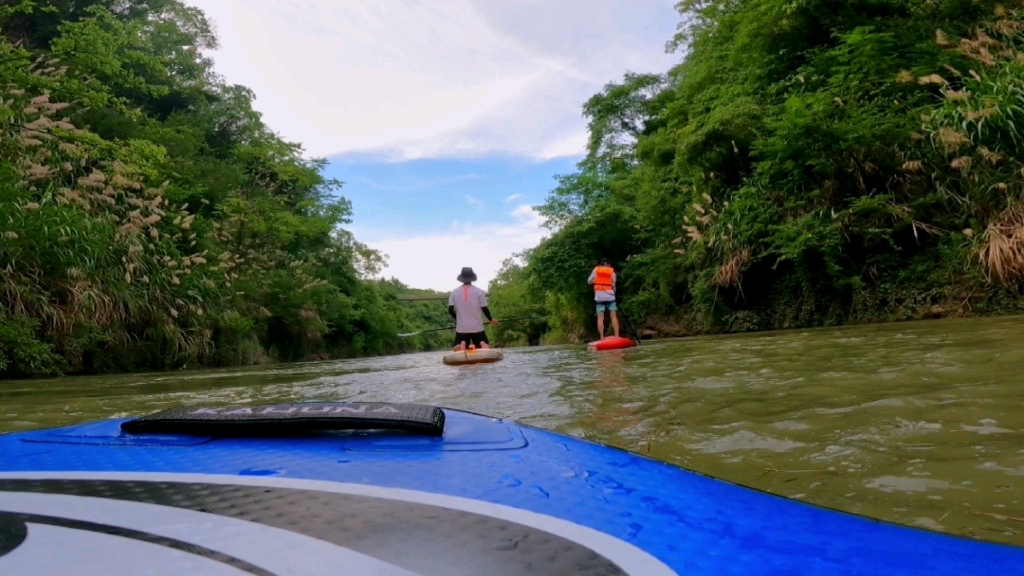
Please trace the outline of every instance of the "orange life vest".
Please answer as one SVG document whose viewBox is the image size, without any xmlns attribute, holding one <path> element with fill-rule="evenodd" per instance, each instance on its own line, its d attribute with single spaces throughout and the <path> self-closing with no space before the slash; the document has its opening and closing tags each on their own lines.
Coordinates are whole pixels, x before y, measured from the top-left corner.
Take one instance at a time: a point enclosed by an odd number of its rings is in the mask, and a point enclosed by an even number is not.
<svg viewBox="0 0 1024 576">
<path fill-rule="evenodd" d="M 613 276 L 615 272 L 613 268 L 605 266 L 599 266 L 595 268 L 595 272 L 594 291 L 614 291 Z"/>
</svg>

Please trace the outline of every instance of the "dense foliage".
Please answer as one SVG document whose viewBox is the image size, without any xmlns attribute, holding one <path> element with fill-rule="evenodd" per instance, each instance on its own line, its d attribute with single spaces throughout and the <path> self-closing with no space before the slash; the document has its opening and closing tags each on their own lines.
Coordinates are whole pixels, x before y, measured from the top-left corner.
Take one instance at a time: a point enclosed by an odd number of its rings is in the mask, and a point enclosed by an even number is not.
<svg viewBox="0 0 1024 576">
<path fill-rule="evenodd" d="M 584 279 L 601 255 L 618 265 L 625 308 L 666 333 L 764 329 L 1019 309 L 1024 272 L 1024 6 L 980 0 L 685 0 L 678 5 L 684 21 L 671 45 L 686 50 L 681 63 L 664 75 L 629 75 L 592 98 L 583 109 L 590 123 L 590 148 L 577 173 L 563 177 L 542 209 L 556 232 L 491 287 L 496 308 L 528 291 L 541 304 L 559 339 L 579 339 L 591 329 L 591 295 Z"/>
<path fill-rule="evenodd" d="M 442 308 L 428 310 L 402 304 L 397 297 L 408 289 L 399 283 L 366 281 L 381 268 L 382 256 L 364 247 L 342 228 L 350 214 L 350 204 L 336 194 L 341 184 L 321 176 L 322 161 L 304 159 L 301 148 L 272 134 L 252 107 L 253 93 L 216 77 L 204 52 L 217 44 L 203 13 L 176 0 L 22 0 L 0 4 L 0 306 L 0 376 L 55 371 L 91 371 L 250 363 L 266 360 L 386 353 L 439 346 L 440 338 L 398 339 L 397 332 L 433 327 Z"/>
</svg>

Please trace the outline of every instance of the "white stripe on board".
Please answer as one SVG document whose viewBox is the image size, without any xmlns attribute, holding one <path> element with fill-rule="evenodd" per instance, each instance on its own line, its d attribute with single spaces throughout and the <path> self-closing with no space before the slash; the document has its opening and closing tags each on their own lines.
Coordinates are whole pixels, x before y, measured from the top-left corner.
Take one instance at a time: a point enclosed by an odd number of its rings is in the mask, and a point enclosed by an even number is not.
<svg viewBox="0 0 1024 576">
<path fill-rule="evenodd" d="M 434 506 L 488 516 L 545 531 L 583 545 L 610 560 L 631 576 L 677 576 L 676 572 L 655 557 L 643 550 L 609 534 L 562 519 L 517 508 L 478 500 L 412 490 L 371 485 L 291 478 L 179 473 L 103 472 L 0 472 L 0 479 L 130 481 L 196 483 L 282 488 L 371 497 Z M 239 556 L 251 562 L 247 556 Z"/>
</svg>

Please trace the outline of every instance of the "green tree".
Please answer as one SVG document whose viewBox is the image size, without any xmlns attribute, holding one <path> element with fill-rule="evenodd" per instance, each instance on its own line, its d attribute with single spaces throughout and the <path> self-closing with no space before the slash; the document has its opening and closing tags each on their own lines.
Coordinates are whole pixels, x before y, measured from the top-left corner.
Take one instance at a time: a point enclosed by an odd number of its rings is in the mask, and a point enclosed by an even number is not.
<svg viewBox="0 0 1024 576">
<path fill-rule="evenodd" d="M 352 205 L 338 194 L 342 183 L 323 178 L 324 160 L 306 160 L 299 145 L 283 141 L 263 124 L 247 88 L 225 84 L 203 54 L 217 43 L 201 11 L 174 0 L 28 0 L 0 7 L 0 291 L 0 376 L 62 370 L 78 372 L 232 364 L 397 352 L 441 346 L 437 339 L 402 340 L 397 331 L 424 321 L 424 315 L 401 307 L 391 289 L 371 280 L 384 265 L 384 257 L 357 241 L 347 230 Z"/>
<path fill-rule="evenodd" d="M 979 311 L 1019 309 L 1024 272 L 1024 234 L 1018 233 L 1024 210 L 1015 185 L 1021 177 L 1019 124 L 1023 12 L 994 2 L 893 0 L 753 0 L 746 2 L 688 0 L 678 4 L 684 23 L 670 45 L 687 51 L 679 64 L 663 76 L 629 75 L 592 98 L 583 109 L 590 123 L 590 145 L 577 173 L 563 176 L 542 210 L 557 231 L 530 254 L 522 273 L 568 320 L 589 307 L 589 295 L 580 279 L 601 255 L 619 265 L 625 309 L 677 333 L 778 328 L 954 313 L 968 305 Z"/>
</svg>

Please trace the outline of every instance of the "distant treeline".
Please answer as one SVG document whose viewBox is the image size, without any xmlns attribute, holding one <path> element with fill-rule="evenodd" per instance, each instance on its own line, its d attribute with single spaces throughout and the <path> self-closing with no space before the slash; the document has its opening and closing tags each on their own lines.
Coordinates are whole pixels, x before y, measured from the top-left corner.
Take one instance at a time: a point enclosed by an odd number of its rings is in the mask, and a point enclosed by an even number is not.
<svg viewBox="0 0 1024 576">
<path fill-rule="evenodd" d="M 663 75 L 628 75 L 589 100 L 583 109 L 590 123 L 589 151 L 575 173 L 562 177 L 542 209 L 555 231 L 550 238 L 507 265 L 491 290 L 495 308 L 547 317 L 547 322 L 503 328 L 503 341 L 526 341 L 546 332 L 548 340 L 579 340 L 592 330 L 592 297 L 584 280 L 600 256 L 610 257 L 620 270 L 620 292 L 627 312 L 664 334 L 752 330 L 1021 310 L 1024 260 L 1024 5 L 978 0 L 685 0 L 678 4 L 684 22 L 670 45 L 684 52 L 681 63 Z"/>
<path fill-rule="evenodd" d="M 438 303 L 399 303 L 396 296 L 410 292 L 402 283 L 367 280 L 379 272 L 384 257 L 356 241 L 342 226 L 350 221 L 351 205 L 337 193 L 341 183 L 322 177 L 323 160 L 305 160 L 298 145 L 286 142 L 268 129 L 252 107 L 253 92 L 217 77 L 205 52 L 217 44 L 203 13 L 176 0 L 18 0 L 0 5 L 0 378 L 35 373 L 108 371 L 244 364 L 265 361 L 377 354 L 438 347 L 449 340 L 449 334 L 402 340 L 396 334 L 448 324 L 445 308 Z"/>
</svg>

